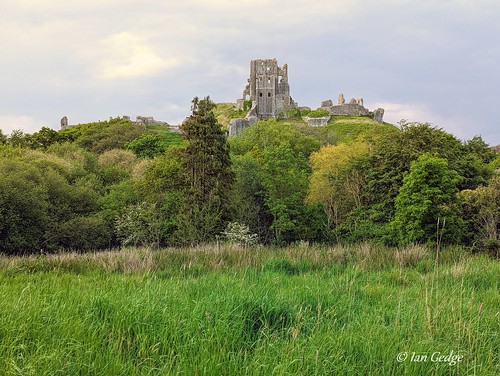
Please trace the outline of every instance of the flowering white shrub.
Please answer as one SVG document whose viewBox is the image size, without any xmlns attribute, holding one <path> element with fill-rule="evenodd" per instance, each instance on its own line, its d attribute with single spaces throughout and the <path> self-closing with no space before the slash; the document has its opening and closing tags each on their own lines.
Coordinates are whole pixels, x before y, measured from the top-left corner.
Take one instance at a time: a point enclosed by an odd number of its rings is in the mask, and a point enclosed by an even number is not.
<svg viewBox="0 0 500 376">
<path fill-rule="evenodd" d="M 236 222 L 230 222 L 227 226 L 223 233 L 224 237 L 231 242 L 238 244 L 245 247 L 258 245 L 259 239 L 257 234 L 251 234 L 249 227 L 247 225 Z"/>
</svg>

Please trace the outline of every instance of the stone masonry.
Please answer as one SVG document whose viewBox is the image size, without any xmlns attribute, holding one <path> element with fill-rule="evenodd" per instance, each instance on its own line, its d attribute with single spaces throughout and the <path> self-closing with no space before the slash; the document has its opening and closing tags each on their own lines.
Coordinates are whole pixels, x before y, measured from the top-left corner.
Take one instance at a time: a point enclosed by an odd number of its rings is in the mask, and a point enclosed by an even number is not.
<svg viewBox="0 0 500 376">
<path fill-rule="evenodd" d="M 288 67 L 285 63 L 280 69 L 276 59 L 252 60 L 250 64 L 250 77 L 243 93 L 243 98 L 238 101 L 238 108 L 242 108 L 244 100 L 252 100 L 252 108 L 255 108 L 255 115 L 259 119 L 263 119 L 276 118 L 279 114 L 284 113 L 297 106 L 290 95 L 290 88 L 288 82 Z"/>
<path fill-rule="evenodd" d="M 279 67 L 276 59 L 260 59 L 250 61 L 250 77 L 243 93 L 243 98 L 237 100 L 237 108 L 242 109 L 245 101 L 251 100 L 252 104 L 251 109 L 243 119 L 231 119 L 227 127 L 229 135 L 237 134 L 254 122 L 260 120 L 264 120 L 284 115 L 292 109 L 299 107 L 290 96 L 290 87 L 288 81 L 288 64 Z M 327 124 L 331 116 L 372 116 L 376 121 L 383 122 L 384 109 L 379 108 L 373 112 L 364 107 L 364 98 L 351 99 L 347 104 L 343 94 L 339 94 L 337 104 L 334 105 L 332 100 L 322 101 L 320 108 L 328 112 L 330 116 L 319 118 L 303 118 L 311 126 L 323 126 Z"/>
</svg>

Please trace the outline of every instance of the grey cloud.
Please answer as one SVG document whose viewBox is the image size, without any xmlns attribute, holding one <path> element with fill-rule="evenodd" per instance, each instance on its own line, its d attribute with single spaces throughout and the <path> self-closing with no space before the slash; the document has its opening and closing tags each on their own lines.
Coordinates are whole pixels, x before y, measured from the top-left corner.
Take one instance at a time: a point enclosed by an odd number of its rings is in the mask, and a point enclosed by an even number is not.
<svg viewBox="0 0 500 376">
<path fill-rule="evenodd" d="M 496 123 L 499 116 L 497 89 L 500 79 L 496 65 L 500 57 L 500 49 L 496 39 L 500 32 L 497 20 L 500 7 L 495 1 L 377 1 L 316 1 L 309 4 L 299 0 L 279 1 L 153 1 L 89 1 L 76 4 L 56 0 L 10 2 L 5 8 L 0 26 L 0 42 L 6 51 L 0 62 L 0 84 L 9 90 L 0 95 L 0 116 L 6 119 L 34 119 L 35 123 L 57 127 L 59 118 L 65 114 L 74 122 L 91 121 L 124 114 L 149 115 L 172 122 L 180 121 L 188 114 L 191 97 L 209 94 L 217 101 L 236 100 L 245 85 L 250 59 L 276 57 L 280 63 L 288 62 L 292 96 L 303 105 L 317 106 L 322 99 L 335 98 L 340 91 L 348 96 L 365 97 L 365 104 L 392 103 L 401 115 L 421 116 L 420 121 L 432 121 L 465 139 L 479 133 L 491 144 L 500 144 Z M 35 131 L 32 120 L 26 121 L 27 131 Z M 141 53 L 149 62 L 140 60 Z"/>
</svg>

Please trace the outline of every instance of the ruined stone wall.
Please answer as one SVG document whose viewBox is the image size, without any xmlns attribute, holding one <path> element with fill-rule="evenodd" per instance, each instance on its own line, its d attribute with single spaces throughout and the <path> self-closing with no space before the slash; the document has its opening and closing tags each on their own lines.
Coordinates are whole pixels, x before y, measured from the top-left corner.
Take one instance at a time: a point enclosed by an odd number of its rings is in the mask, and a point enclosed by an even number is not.
<svg viewBox="0 0 500 376">
<path fill-rule="evenodd" d="M 155 120 L 153 117 L 149 117 L 137 116 L 136 119 L 136 124 L 151 125 L 162 125 L 166 126 L 170 125 L 166 122 L 160 121 Z"/>
<path fill-rule="evenodd" d="M 384 109 L 380 108 L 372 112 L 364 107 L 364 102 L 363 98 L 356 99 L 352 98 L 349 103 L 345 103 L 345 99 L 343 94 L 339 94 L 338 99 L 338 104 L 334 106 L 332 100 L 322 101 L 320 108 L 329 112 L 333 116 L 373 116 L 374 120 L 379 122 L 383 122 Z"/>
<path fill-rule="evenodd" d="M 330 113 L 331 115 L 336 116 L 362 116 L 369 115 L 370 111 L 364 107 L 358 104 L 354 104 L 348 103 L 350 104 L 336 105 L 326 108 Z"/>
<path fill-rule="evenodd" d="M 250 125 L 250 122 L 246 119 L 231 119 L 227 127 L 227 132 L 229 136 L 239 134 L 242 130 Z"/>
<path fill-rule="evenodd" d="M 310 126 L 326 126 L 331 118 L 331 116 L 327 116 L 323 117 L 314 117 L 316 118 L 305 117 L 303 118 L 307 123 Z"/>
</svg>

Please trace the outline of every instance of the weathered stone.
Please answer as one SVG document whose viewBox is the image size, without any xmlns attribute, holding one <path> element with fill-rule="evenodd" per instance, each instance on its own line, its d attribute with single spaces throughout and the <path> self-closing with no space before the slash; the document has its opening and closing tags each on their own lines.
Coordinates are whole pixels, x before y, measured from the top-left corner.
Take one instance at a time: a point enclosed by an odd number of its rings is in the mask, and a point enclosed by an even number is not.
<svg viewBox="0 0 500 376">
<path fill-rule="evenodd" d="M 276 59 L 266 59 L 264 60 L 252 60 L 250 64 L 250 77 L 244 91 L 242 100 L 251 99 L 255 104 L 255 115 L 260 119 L 276 118 L 281 113 L 285 113 L 297 106 L 290 95 L 290 88 L 288 82 L 288 67 L 285 63 L 280 69 Z M 238 104 L 243 103 L 239 99 Z"/>
<path fill-rule="evenodd" d="M 258 121 L 258 117 L 256 116 L 248 116 L 244 119 L 246 120 L 250 123 L 248 124 L 252 124 Z"/>
<path fill-rule="evenodd" d="M 345 102 L 344 96 L 341 92 L 341 94 L 339 94 L 338 99 L 338 105 L 343 105 Z"/>
<path fill-rule="evenodd" d="M 383 122 L 383 118 L 385 110 L 382 108 L 377 108 L 373 113 L 374 120 L 378 121 L 379 122 Z"/>
<path fill-rule="evenodd" d="M 358 104 L 357 100 L 353 98 L 351 98 L 349 102 L 349 104 Z"/>
<path fill-rule="evenodd" d="M 358 105 L 364 106 L 364 102 L 363 98 L 358 98 L 356 101 Z"/>
<path fill-rule="evenodd" d="M 238 110 L 242 110 L 244 105 L 245 99 L 238 99 L 236 103 L 236 109 Z"/>
<path fill-rule="evenodd" d="M 65 129 L 68 128 L 68 120 L 67 116 L 64 116 L 60 121 L 61 129 Z"/>
<path fill-rule="evenodd" d="M 313 117 L 315 118 L 305 117 L 303 118 L 307 123 L 310 126 L 323 126 L 327 125 L 329 120 L 330 120 L 331 116 L 327 116 L 323 117 Z"/>
<path fill-rule="evenodd" d="M 179 134 L 181 133 L 180 130 L 180 125 L 169 125 L 169 130 L 170 132 Z"/>
<path fill-rule="evenodd" d="M 155 120 L 153 117 L 150 117 L 136 116 L 136 124 L 143 125 L 161 125 L 166 126 L 170 125 L 166 122 L 160 121 Z"/>
<path fill-rule="evenodd" d="M 250 125 L 250 124 L 249 120 L 245 119 L 231 119 L 227 127 L 227 132 L 229 136 L 239 134 L 242 130 Z"/>
<path fill-rule="evenodd" d="M 336 116 L 360 116 L 369 115 L 370 111 L 362 106 L 361 106 L 356 103 L 354 104 L 349 104 L 351 103 L 347 104 L 332 106 L 329 110 L 330 114 Z"/>
<path fill-rule="evenodd" d="M 333 106 L 333 104 L 332 100 L 325 100 L 327 101 L 322 101 L 321 104 L 320 108 L 321 107 L 329 107 Z"/>
</svg>

